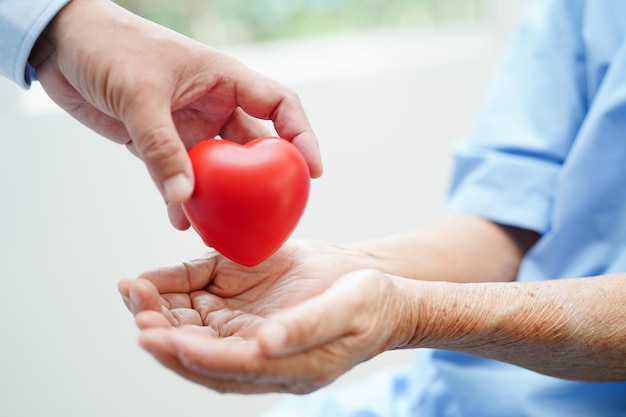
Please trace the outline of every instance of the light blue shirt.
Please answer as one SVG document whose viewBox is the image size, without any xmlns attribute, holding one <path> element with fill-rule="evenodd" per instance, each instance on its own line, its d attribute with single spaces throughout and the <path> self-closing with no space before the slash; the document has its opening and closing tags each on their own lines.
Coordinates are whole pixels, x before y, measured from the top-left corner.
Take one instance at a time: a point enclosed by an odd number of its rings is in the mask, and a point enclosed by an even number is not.
<svg viewBox="0 0 626 417">
<path fill-rule="evenodd" d="M 454 150 L 455 168 L 449 200 L 449 212 L 475 214 L 500 223 L 528 228 L 541 233 L 542 237 L 526 256 L 519 272 L 518 281 L 528 281 L 589 276 L 626 271 L 626 0 L 539 0 L 531 4 L 515 37 L 504 55 L 474 129 Z M 626 383 L 582 383 L 550 377 L 508 364 L 445 351 L 419 350 L 415 366 L 400 370 L 390 370 L 354 385 L 340 388 L 330 387 L 305 397 L 290 397 L 264 416 L 333 417 L 555 417 L 626 417 Z"/>
<path fill-rule="evenodd" d="M 34 71 L 28 64 L 28 59 L 34 44 L 50 21 L 69 0 L 0 0 L 0 74 L 12 80 L 25 89 L 29 86 L 34 75 Z"/>
</svg>

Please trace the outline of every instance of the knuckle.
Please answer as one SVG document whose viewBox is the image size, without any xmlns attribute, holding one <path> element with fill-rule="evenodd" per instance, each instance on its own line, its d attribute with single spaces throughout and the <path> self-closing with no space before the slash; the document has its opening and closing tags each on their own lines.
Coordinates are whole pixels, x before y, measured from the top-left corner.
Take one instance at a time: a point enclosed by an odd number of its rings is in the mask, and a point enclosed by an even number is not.
<svg viewBox="0 0 626 417">
<path fill-rule="evenodd" d="M 286 109 L 290 110 L 300 108 L 302 107 L 301 101 L 299 95 L 294 91 L 288 88 L 278 84 L 277 92 L 280 97 L 277 104 L 268 118 L 272 120 L 278 120 L 278 114 L 281 110 Z"/>
<path fill-rule="evenodd" d="M 282 101 L 288 104 L 297 104 L 297 105 L 301 104 L 301 101 L 299 96 L 295 91 L 290 89 L 286 87 L 282 87 L 282 93 L 283 97 Z"/>
<path fill-rule="evenodd" d="M 166 127 L 158 127 L 150 130 L 137 139 L 136 145 L 143 160 L 149 163 L 152 162 L 157 162 L 169 159 L 179 151 L 181 145 L 171 137 L 170 130 Z"/>
</svg>

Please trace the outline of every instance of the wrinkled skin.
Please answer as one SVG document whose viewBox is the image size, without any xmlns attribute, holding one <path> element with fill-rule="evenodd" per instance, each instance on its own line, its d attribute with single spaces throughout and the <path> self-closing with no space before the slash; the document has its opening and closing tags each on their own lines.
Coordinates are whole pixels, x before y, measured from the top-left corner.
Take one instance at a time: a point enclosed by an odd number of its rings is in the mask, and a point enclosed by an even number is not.
<svg viewBox="0 0 626 417">
<path fill-rule="evenodd" d="M 217 391 L 254 393 L 269 392 L 307 393 L 326 385 L 351 368 L 388 348 L 397 311 L 401 306 L 395 294 L 395 287 L 388 276 L 374 271 L 350 272 L 338 261 L 341 251 L 333 246 L 321 247 L 317 244 L 291 242 L 262 264 L 252 268 L 239 266 L 216 254 L 197 260 L 145 273 L 136 280 L 120 282 L 119 289 L 128 308 L 135 314 L 137 323 L 141 331 L 140 344 L 164 365 L 184 377 Z"/>
</svg>

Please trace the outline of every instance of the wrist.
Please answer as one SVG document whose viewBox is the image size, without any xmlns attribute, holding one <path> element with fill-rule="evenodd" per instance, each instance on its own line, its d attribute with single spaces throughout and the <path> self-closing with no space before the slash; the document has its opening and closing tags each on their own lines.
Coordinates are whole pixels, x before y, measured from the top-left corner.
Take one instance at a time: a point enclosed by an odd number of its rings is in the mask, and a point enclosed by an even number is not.
<svg viewBox="0 0 626 417">
<path fill-rule="evenodd" d="M 411 278 L 415 269 L 413 264 L 419 261 L 403 252 L 398 250 L 396 246 L 392 243 L 393 239 L 373 239 L 342 245 L 343 249 L 348 256 L 346 260 L 351 270 L 369 269 L 378 271 L 393 276 Z"/>
<path fill-rule="evenodd" d="M 47 28 L 39 37 L 32 49 L 29 57 L 28 62 L 32 67 L 36 68 L 54 53 L 55 49 L 55 45 L 47 34 Z"/>
<path fill-rule="evenodd" d="M 49 23 L 39 36 L 32 49 L 29 58 L 29 64 L 36 68 L 55 52 L 60 41 L 63 32 L 74 32 L 67 29 L 71 26 L 73 22 L 80 22 L 85 20 L 84 12 L 80 10 L 83 6 L 84 0 L 70 0 L 63 6 Z"/>
<path fill-rule="evenodd" d="M 42 31 L 34 44 L 29 56 L 28 62 L 32 67 L 36 68 L 55 52 L 56 46 L 56 42 L 52 33 L 52 29 L 59 18 L 63 15 L 73 2 L 74 1 L 69 1 L 66 5 L 62 7 Z"/>
<path fill-rule="evenodd" d="M 431 348 L 462 351 L 471 351 L 487 342 L 488 335 L 492 335 L 493 329 L 498 327 L 497 318 L 489 308 L 484 292 L 486 284 L 465 283 L 461 284 L 441 281 L 430 282 L 399 278 L 398 284 L 404 296 L 403 303 L 404 313 L 408 319 L 400 328 L 401 339 L 395 349 L 420 348 Z"/>
<path fill-rule="evenodd" d="M 418 307 L 420 303 L 419 299 L 420 295 L 419 287 L 421 282 L 397 276 L 389 275 L 391 281 L 394 289 L 393 295 L 395 312 L 392 316 L 395 320 L 388 344 L 387 350 L 409 349 L 415 347 L 414 342 L 417 329 L 421 328 L 419 322 L 420 316 Z"/>
<path fill-rule="evenodd" d="M 299 238 L 301 239 L 292 239 L 292 243 L 297 243 L 297 246 L 311 253 L 303 256 L 317 256 L 333 263 L 338 271 L 338 276 L 342 276 L 354 271 L 365 270 L 382 270 L 376 266 L 381 266 L 380 261 L 376 255 L 356 245 L 346 244 L 336 244 L 319 241 Z"/>
</svg>

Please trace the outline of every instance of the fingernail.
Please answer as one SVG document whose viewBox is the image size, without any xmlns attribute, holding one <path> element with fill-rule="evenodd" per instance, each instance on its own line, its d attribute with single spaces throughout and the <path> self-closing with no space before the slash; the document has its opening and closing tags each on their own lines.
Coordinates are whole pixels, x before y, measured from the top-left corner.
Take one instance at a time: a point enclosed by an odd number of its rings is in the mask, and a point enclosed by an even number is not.
<svg viewBox="0 0 626 417">
<path fill-rule="evenodd" d="M 188 177 L 182 173 L 179 173 L 167 179 L 163 183 L 163 189 L 164 197 L 167 202 L 178 203 L 182 203 L 190 196 L 193 191 L 193 187 L 192 183 Z"/>
<path fill-rule="evenodd" d="M 264 345 L 267 353 L 279 355 L 286 351 L 287 331 L 285 327 L 277 323 L 270 323 L 265 324 L 260 330 L 260 336 L 262 340 L 262 345 Z"/>
<path fill-rule="evenodd" d="M 143 303 L 141 297 L 131 288 L 129 291 L 129 295 L 132 307 L 141 309 Z"/>
</svg>

